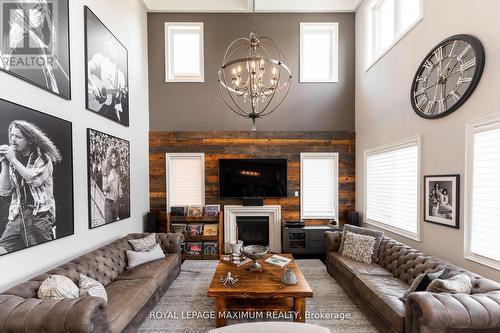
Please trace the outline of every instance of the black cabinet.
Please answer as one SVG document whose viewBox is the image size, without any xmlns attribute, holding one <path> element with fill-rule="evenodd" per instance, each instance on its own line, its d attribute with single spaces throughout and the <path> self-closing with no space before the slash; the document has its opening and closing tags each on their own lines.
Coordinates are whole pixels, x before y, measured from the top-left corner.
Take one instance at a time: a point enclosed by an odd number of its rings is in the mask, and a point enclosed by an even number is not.
<svg viewBox="0 0 500 333">
<path fill-rule="evenodd" d="M 294 226 L 292 227 L 283 225 L 282 230 L 283 253 L 302 254 L 320 254 L 325 252 L 325 246 L 324 233 L 327 231 L 331 231 L 338 230 L 338 228 L 330 226 Z"/>
</svg>

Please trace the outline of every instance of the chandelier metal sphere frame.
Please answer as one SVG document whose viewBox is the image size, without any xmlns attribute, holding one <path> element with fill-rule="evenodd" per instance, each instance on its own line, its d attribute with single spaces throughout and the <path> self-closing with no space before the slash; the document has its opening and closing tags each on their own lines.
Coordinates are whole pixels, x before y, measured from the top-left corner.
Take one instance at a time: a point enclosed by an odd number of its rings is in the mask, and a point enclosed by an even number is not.
<svg viewBox="0 0 500 333">
<path fill-rule="evenodd" d="M 266 36 L 259 37 L 255 30 L 255 0 L 253 6 L 253 30 L 248 38 L 238 38 L 230 44 L 225 53 L 222 65 L 218 72 L 219 90 L 226 105 L 239 116 L 252 120 L 252 130 L 256 130 L 256 120 L 267 116 L 280 106 L 288 94 L 291 84 L 292 75 L 285 56 L 280 50 L 274 40 Z"/>
</svg>

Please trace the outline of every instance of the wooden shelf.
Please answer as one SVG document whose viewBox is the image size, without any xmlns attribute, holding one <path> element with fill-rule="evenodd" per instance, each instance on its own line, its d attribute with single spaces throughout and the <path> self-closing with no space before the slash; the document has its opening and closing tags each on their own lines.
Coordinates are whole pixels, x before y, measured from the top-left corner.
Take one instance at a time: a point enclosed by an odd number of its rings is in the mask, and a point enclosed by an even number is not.
<svg viewBox="0 0 500 333">
<path fill-rule="evenodd" d="M 184 235 L 185 238 L 184 243 L 189 242 L 217 242 L 219 254 L 215 255 L 202 255 L 204 254 L 197 255 L 187 254 L 183 253 L 181 257 L 184 260 L 188 259 L 191 260 L 201 260 L 205 259 L 210 260 L 218 260 L 223 252 L 223 240 L 222 236 L 223 232 L 222 228 L 223 222 L 222 209 L 217 216 L 203 216 L 199 217 L 185 216 L 171 216 L 165 212 L 160 212 L 161 225 L 160 229 L 164 232 L 171 232 L 171 224 L 188 224 L 192 223 L 207 224 L 218 224 L 218 235 L 212 236 L 192 236 Z"/>
<path fill-rule="evenodd" d="M 191 222 L 198 223 L 208 223 L 206 222 L 218 223 L 219 221 L 219 216 L 205 216 L 199 217 L 179 216 L 170 216 L 170 221 L 171 223 L 180 222 L 187 223 Z"/>
<path fill-rule="evenodd" d="M 210 241 L 218 241 L 219 239 L 218 235 L 214 236 L 189 236 L 185 235 L 185 241 L 190 242 Z"/>
</svg>

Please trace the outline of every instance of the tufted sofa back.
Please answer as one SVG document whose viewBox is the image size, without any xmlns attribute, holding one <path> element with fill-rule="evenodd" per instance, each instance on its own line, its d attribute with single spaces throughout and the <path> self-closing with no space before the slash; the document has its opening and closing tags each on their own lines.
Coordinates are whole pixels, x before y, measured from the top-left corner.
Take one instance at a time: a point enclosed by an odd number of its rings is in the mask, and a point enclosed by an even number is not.
<svg viewBox="0 0 500 333">
<path fill-rule="evenodd" d="M 486 293 L 492 291 L 500 291 L 500 284 L 457 266 L 455 266 L 436 257 L 423 254 L 422 252 L 387 237 L 383 237 L 378 254 L 379 259 L 377 263 L 391 272 L 394 276 L 410 285 L 419 274 L 435 272 L 446 268 L 448 276 L 451 277 L 462 273 L 466 274 L 470 277 L 472 284 L 472 294 L 481 293 Z"/>
</svg>

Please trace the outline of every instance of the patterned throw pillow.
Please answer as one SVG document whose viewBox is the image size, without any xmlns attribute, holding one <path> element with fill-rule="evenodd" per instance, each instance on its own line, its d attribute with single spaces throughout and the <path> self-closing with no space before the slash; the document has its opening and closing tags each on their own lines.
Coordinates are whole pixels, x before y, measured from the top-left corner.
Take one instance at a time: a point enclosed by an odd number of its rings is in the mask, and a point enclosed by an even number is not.
<svg viewBox="0 0 500 333">
<path fill-rule="evenodd" d="M 149 251 L 151 249 L 157 244 L 156 239 L 156 237 L 154 233 L 151 234 L 141 239 L 131 239 L 127 241 L 131 244 L 132 248 L 133 247 L 134 251 L 141 252 Z"/>
<path fill-rule="evenodd" d="M 79 296 L 81 297 L 86 296 L 90 296 L 103 298 L 107 303 L 107 299 L 108 300 L 106 291 L 103 285 L 98 281 L 84 275 L 80 273 L 79 284 Z"/>
<path fill-rule="evenodd" d="M 421 274 L 415 278 L 409 289 L 408 289 L 400 299 L 405 303 L 407 298 L 412 292 L 426 291 L 427 288 L 432 281 L 439 278 L 444 278 L 446 274 L 444 269 L 433 273 L 427 273 Z"/>
<path fill-rule="evenodd" d="M 435 292 L 440 293 L 438 292 L 453 293 L 461 293 L 470 294 L 472 288 L 472 284 L 468 275 L 464 274 L 459 274 L 447 279 L 436 279 L 430 283 L 426 290 L 430 292 Z"/>
<path fill-rule="evenodd" d="M 127 250 L 126 253 L 128 260 L 128 269 L 132 268 L 148 262 L 160 259 L 165 258 L 165 255 L 160 245 L 156 244 L 150 251 L 138 252 Z"/>
<path fill-rule="evenodd" d="M 79 298 L 79 290 L 75 283 L 72 280 L 65 276 L 59 275 L 51 275 L 43 281 L 38 290 L 38 298 L 48 300 L 46 299 L 51 299 L 55 300 L 60 299 L 67 299 L 65 298 L 74 299 Z"/>
<path fill-rule="evenodd" d="M 378 253 L 381 242 L 385 232 L 370 229 L 368 228 L 358 227 L 353 225 L 345 224 L 343 230 L 344 233 L 348 232 L 352 232 L 352 233 L 364 235 L 371 236 L 375 238 L 375 245 L 374 250 L 372 256 L 372 262 L 378 262 Z M 340 247 L 338 252 L 342 254 L 343 250 L 345 239 L 346 238 L 342 237 Z"/>
<path fill-rule="evenodd" d="M 375 246 L 376 241 L 375 237 L 370 236 L 366 235 L 357 234 L 347 231 L 346 231 L 344 236 L 345 238 L 343 250 L 342 255 L 352 259 L 356 261 L 363 262 L 369 264 L 372 262 L 372 257 Z"/>
</svg>

